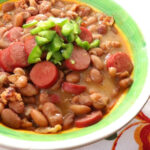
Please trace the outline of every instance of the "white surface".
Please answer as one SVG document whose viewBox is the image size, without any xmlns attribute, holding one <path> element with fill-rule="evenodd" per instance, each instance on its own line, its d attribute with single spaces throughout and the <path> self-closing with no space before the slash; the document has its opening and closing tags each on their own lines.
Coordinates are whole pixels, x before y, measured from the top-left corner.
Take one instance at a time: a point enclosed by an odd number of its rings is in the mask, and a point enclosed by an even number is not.
<svg viewBox="0 0 150 150">
<path fill-rule="evenodd" d="M 144 33 L 146 41 L 150 41 L 150 23 L 149 18 L 150 10 L 149 5 L 150 7 L 150 1 L 148 0 L 114 0 L 116 1 L 124 7 L 137 23 L 140 28 L 141 28 L 143 33 Z M 9 143 L 5 142 L 9 140 L 9 138 L 3 138 L 1 135 L 0 137 L 0 143 L 6 143 L 9 145 L 13 145 L 17 147 L 23 147 L 27 149 L 31 149 L 31 147 L 34 147 L 35 149 L 40 148 L 47 147 L 47 150 L 49 146 L 48 142 L 38 144 L 38 142 L 36 143 L 26 142 L 20 141 L 20 142 L 16 140 L 11 140 Z M 91 142 L 98 134 L 100 139 L 101 137 L 101 131 L 99 131 L 97 132 L 86 136 L 81 139 L 83 140 L 77 140 L 79 139 L 73 140 L 69 140 L 64 144 L 61 142 L 52 143 L 51 148 L 52 149 L 54 148 L 56 144 L 61 146 L 62 147 L 67 145 L 69 148 L 73 143 L 75 147 L 76 145 L 85 143 L 82 141 L 87 141 Z M 74 149 L 75 150 L 110 150 L 110 145 L 104 145 L 105 141 L 103 140 L 101 141 L 91 145 L 80 148 Z M 127 121 L 123 119 L 118 120 L 120 121 L 114 122 L 114 123 L 111 127 L 111 129 L 109 128 L 103 130 L 106 134 L 107 135 L 112 132 L 112 127 L 114 130 L 114 131 L 118 129 L 118 127 L 116 127 L 116 124 L 121 123 L 119 124 L 123 124 Z M 143 90 L 144 94 L 140 99 L 144 99 L 143 100 L 147 98 L 147 94 L 145 94 L 149 91 Z M 134 113 L 132 110 L 126 114 L 124 115 L 129 119 L 127 116 L 132 113 L 131 117 L 133 117 L 135 115 L 135 111 Z M 142 101 L 138 101 L 138 105 L 132 107 L 138 108 L 143 103 Z M 148 42 L 148 47 L 150 48 L 149 43 Z M 4 150 L 6 149 L 2 148 L 0 150 Z M 148 83 L 147 86 L 149 86 Z"/>
</svg>

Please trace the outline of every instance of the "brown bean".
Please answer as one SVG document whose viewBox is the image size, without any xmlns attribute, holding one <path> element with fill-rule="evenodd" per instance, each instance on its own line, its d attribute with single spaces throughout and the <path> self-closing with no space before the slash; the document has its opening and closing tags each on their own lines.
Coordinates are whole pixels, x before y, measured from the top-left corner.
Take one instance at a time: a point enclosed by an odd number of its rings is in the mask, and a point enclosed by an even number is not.
<svg viewBox="0 0 150 150">
<path fill-rule="evenodd" d="M 50 102 L 51 100 L 49 94 L 46 92 L 41 92 L 39 96 L 39 100 L 40 104 L 44 104 L 46 102 Z"/>
<path fill-rule="evenodd" d="M 18 27 L 22 27 L 23 23 L 23 19 L 24 21 L 22 13 L 19 13 L 15 15 L 14 20 L 14 24 L 13 22 L 14 26 Z"/>
<path fill-rule="evenodd" d="M 54 126 L 58 124 L 62 124 L 63 122 L 62 114 L 61 114 L 59 110 L 53 103 L 48 102 L 44 104 L 42 108 L 42 111 L 43 113 L 47 118 L 51 126 Z"/>
<path fill-rule="evenodd" d="M 106 34 L 108 30 L 107 27 L 108 26 L 104 24 L 100 24 L 98 28 L 98 32 L 101 34 Z"/>
<path fill-rule="evenodd" d="M 74 117 L 75 117 L 74 113 L 70 113 L 72 112 L 68 113 L 64 116 L 63 127 L 64 130 L 72 127 L 72 126 L 74 122 Z"/>
<path fill-rule="evenodd" d="M 88 26 L 95 23 L 96 21 L 97 23 L 97 17 L 95 16 L 91 16 L 90 18 L 89 16 L 86 22 L 86 23 Z"/>
<path fill-rule="evenodd" d="M 91 108 L 85 105 L 80 105 L 74 104 L 70 106 L 70 109 L 77 115 L 81 115 L 89 113 L 91 110 Z"/>
<path fill-rule="evenodd" d="M 8 76 L 8 81 L 12 83 L 15 83 L 17 81 L 18 75 L 14 74 Z"/>
<path fill-rule="evenodd" d="M 32 15 L 33 15 L 33 16 L 38 14 L 38 9 L 35 7 L 30 6 L 30 8 L 29 6 L 26 10 Z"/>
<path fill-rule="evenodd" d="M 36 98 L 32 96 L 33 97 L 23 97 L 23 102 L 26 104 L 35 104 L 36 102 Z"/>
<path fill-rule="evenodd" d="M 26 107 L 25 105 L 24 114 L 27 118 L 30 118 L 30 114 L 32 109 L 34 109 L 34 106 L 32 105 L 27 105 Z"/>
<path fill-rule="evenodd" d="M 0 102 L 0 116 L 2 111 L 3 111 L 4 107 L 3 103 Z"/>
<path fill-rule="evenodd" d="M 29 0 L 29 5 L 33 7 L 37 7 L 38 6 L 36 2 L 36 0 Z"/>
<path fill-rule="evenodd" d="M 102 36 L 102 35 L 97 33 L 93 33 L 93 39 L 96 39 L 101 40 Z"/>
<path fill-rule="evenodd" d="M 56 8 L 52 8 L 51 11 L 52 14 L 56 17 L 58 17 L 60 15 L 61 11 L 61 10 Z"/>
<path fill-rule="evenodd" d="M 0 72 L 0 87 L 4 86 L 3 85 L 8 83 L 8 74 L 4 72 Z"/>
<path fill-rule="evenodd" d="M 21 120 L 19 116 L 14 112 L 10 109 L 6 108 L 8 109 L 4 109 L 1 114 L 1 116 L 3 123 L 12 128 L 16 128 L 16 129 L 20 128 L 21 124 Z"/>
<path fill-rule="evenodd" d="M 92 11 L 93 10 L 89 7 L 85 6 L 79 6 L 77 9 L 77 11 L 78 15 L 82 17 L 87 16 L 89 16 Z"/>
<path fill-rule="evenodd" d="M 103 94 L 98 93 L 94 93 L 90 95 L 91 99 L 93 102 L 93 106 L 97 109 L 104 109 L 102 108 L 106 107 L 107 104 L 109 100 L 108 97 L 101 95 Z"/>
<path fill-rule="evenodd" d="M 97 31 L 97 25 L 95 24 L 93 24 L 89 26 L 88 29 L 89 31 L 93 33 L 93 32 Z"/>
<path fill-rule="evenodd" d="M 48 1 L 42 1 L 42 2 L 39 7 L 39 13 L 43 14 L 49 12 L 51 7 L 51 3 Z"/>
<path fill-rule="evenodd" d="M 89 95 L 79 94 L 81 95 L 78 95 L 74 97 L 73 97 L 71 102 L 74 104 L 79 104 L 89 106 L 93 105 L 92 104 L 92 100 L 91 100 Z"/>
<path fill-rule="evenodd" d="M 22 13 L 24 21 L 25 20 L 31 16 L 31 14 L 27 11 L 23 12 Z"/>
<path fill-rule="evenodd" d="M 129 72 L 128 71 L 124 71 L 124 72 L 117 73 L 117 74 L 119 77 L 120 78 L 124 78 L 129 77 Z"/>
<path fill-rule="evenodd" d="M 99 57 L 95 55 L 91 55 L 91 59 L 94 67 L 98 69 L 98 70 L 102 70 L 104 66 L 104 65 L 102 61 Z"/>
<path fill-rule="evenodd" d="M 119 86 L 125 89 L 126 88 L 130 87 L 133 82 L 133 79 L 129 77 L 130 78 L 126 78 L 119 81 Z"/>
<path fill-rule="evenodd" d="M 39 111 L 35 109 L 32 109 L 30 114 L 31 116 L 31 117 L 36 124 L 40 127 L 44 127 L 48 126 L 48 124 L 47 120 L 43 114 Z"/>
<path fill-rule="evenodd" d="M 89 52 L 90 55 L 94 55 L 101 56 L 104 54 L 103 50 L 100 48 L 92 48 Z"/>
<path fill-rule="evenodd" d="M 109 67 L 108 71 L 110 76 L 113 77 L 117 76 L 116 75 L 117 69 L 114 67 Z"/>
<path fill-rule="evenodd" d="M 23 88 L 27 86 L 27 84 L 28 80 L 26 76 L 22 75 L 23 76 L 18 77 L 17 81 L 15 83 L 16 87 L 21 88 Z"/>
<path fill-rule="evenodd" d="M 14 74 L 19 75 L 25 75 L 25 71 L 21 68 L 15 68 L 13 72 Z"/>
<path fill-rule="evenodd" d="M 75 72 L 73 72 L 69 73 L 66 77 L 66 81 L 69 82 L 74 83 L 78 83 L 80 81 L 80 77 L 79 73 Z"/>
<path fill-rule="evenodd" d="M 28 83 L 26 87 L 22 88 L 20 88 L 20 93 L 24 96 L 33 96 L 37 95 L 39 91 L 38 90 L 37 88 L 30 83 Z"/>
<path fill-rule="evenodd" d="M 90 76 L 91 80 L 97 83 L 101 83 L 103 81 L 103 77 L 100 71 L 94 68 L 93 67 L 90 71 Z"/>
<path fill-rule="evenodd" d="M 4 3 L 2 6 L 2 11 L 5 12 L 3 13 L 8 12 L 14 9 L 15 8 L 14 3 L 15 2 L 6 2 L 8 3 Z"/>
<path fill-rule="evenodd" d="M 35 20 L 39 21 L 43 20 L 41 21 L 47 20 L 48 17 L 46 15 L 42 14 L 39 14 L 35 16 Z"/>
<path fill-rule="evenodd" d="M 22 102 L 15 101 L 13 102 L 9 102 L 9 108 L 13 110 L 15 112 L 19 114 L 24 112 L 24 103 Z"/>
<path fill-rule="evenodd" d="M 25 129 L 28 129 L 32 127 L 32 122 L 28 121 L 27 118 L 23 118 L 25 119 L 22 119 L 21 123 L 21 127 Z"/>
</svg>

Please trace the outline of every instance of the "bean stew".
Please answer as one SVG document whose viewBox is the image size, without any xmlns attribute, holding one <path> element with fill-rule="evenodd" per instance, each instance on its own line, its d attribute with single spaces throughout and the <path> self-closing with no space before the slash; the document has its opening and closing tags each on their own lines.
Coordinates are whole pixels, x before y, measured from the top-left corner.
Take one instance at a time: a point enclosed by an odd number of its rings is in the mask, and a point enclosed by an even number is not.
<svg viewBox="0 0 150 150">
<path fill-rule="evenodd" d="M 89 6 L 74 2 L 57 0 L 19 0 L 15 2 L 7 2 L 3 4 L 0 13 L 0 114 L 1 122 L 7 126 L 16 129 L 22 129 L 34 131 L 40 133 L 54 133 L 74 127 L 80 128 L 89 126 L 98 122 L 110 111 L 124 91 L 132 85 L 133 81 L 131 74 L 133 70 L 133 64 L 128 52 L 127 46 L 119 31 L 116 27 L 114 18 L 103 13 L 95 11 Z"/>
</svg>

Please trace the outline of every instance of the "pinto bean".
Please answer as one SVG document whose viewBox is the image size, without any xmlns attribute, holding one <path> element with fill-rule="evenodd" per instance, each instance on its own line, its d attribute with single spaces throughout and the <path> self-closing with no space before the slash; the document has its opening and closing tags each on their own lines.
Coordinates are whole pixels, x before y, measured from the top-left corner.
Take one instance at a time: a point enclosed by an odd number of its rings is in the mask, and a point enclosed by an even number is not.
<svg viewBox="0 0 150 150">
<path fill-rule="evenodd" d="M 8 82 L 8 74 L 4 72 L 0 72 L 0 88 L 5 84 L 9 83 Z"/>
<path fill-rule="evenodd" d="M 39 99 L 40 104 L 44 104 L 46 102 L 50 102 L 50 97 L 47 92 L 42 92 L 41 94 L 40 92 Z"/>
<path fill-rule="evenodd" d="M 92 48 L 89 52 L 89 54 L 93 55 L 102 56 L 104 52 L 103 51 L 101 48 Z"/>
<path fill-rule="evenodd" d="M 74 97 L 73 97 L 71 102 L 74 104 L 79 104 L 89 106 L 93 105 L 92 104 L 92 100 L 91 100 L 89 95 L 79 94 L 81 95 L 78 95 Z"/>
<path fill-rule="evenodd" d="M 16 129 L 20 128 L 21 124 L 21 120 L 19 116 L 13 111 L 12 110 L 7 108 L 8 109 L 3 109 L 2 114 L 1 112 L 1 116 L 3 123 L 12 128 L 16 128 Z"/>
<path fill-rule="evenodd" d="M 88 26 L 97 22 L 97 17 L 96 16 L 92 16 L 88 18 L 86 22 L 86 23 Z"/>
<path fill-rule="evenodd" d="M 47 20 L 48 17 L 47 16 L 42 14 L 39 14 L 35 16 L 35 20 L 40 21 L 42 21 Z"/>
<path fill-rule="evenodd" d="M 26 87 L 22 88 L 19 89 L 21 94 L 24 96 L 32 96 L 37 95 L 39 91 L 38 90 L 37 88 L 30 83 L 28 83 Z"/>
<path fill-rule="evenodd" d="M 93 39 L 96 39 L 101 40 L 102 36 L 102 35 L 97 33 L 93 33 Z"/>
<path fill-rule="evenodd" d="M 118 73 L 116 74 L 120 77 L 118 78 L 125 78 L 130 76 L 128 75 L 130 75 L 128 71 L 123 71 L 125 72 Z"/>
<path fill-rule="evenodd" d="M 24 112 L 25 117 L 29 118 L 30 116 L 31 110 L 35 108 L 34 107 L 33 105 L 27 105 L 26 107 L 25 105 Z"/>
<path fill-rule="evenodd" d="M 78 12 L 79 16 L 84 17 L 85 16 L 89 16 L 92 10 L 90 7 L 84 6 L 79 6 L 77 9 L 77 14 Z"/>
<path fill-rule="evenodd" d="M 69 82 L 74 83 L 78 83 L 80 81 L 80 77 L 79 73 L 75 72 L 73 72 L 69 73 L 66 77 L 66 81 Z"/>
<path fill-rule="evenodd" d="M 29 5 L 33 7 L 37 7 L 38 6 L 36 2 L 36 0 L 29 0 Z"/>
<path fill-rule="evenodd" d="M 31 113 L 31 117 L 36 124 L 40 127 L 44 127 L 48 126 L 48 122 L 44 115 L 39 111 L 35 109 L 32 109 L 30 115 Z"/>
<path fill-rule="evenodd" d="M 26 104 L 35 104 L 36 102 L 36 98 L 32 96 L 33 97 L 23 97 L 23 102 Z"/>
<path fill-rule="evenodd" d="M 58 124 L 62 124 L 63 123 L 63 119 L 62 115 L 59 110 L 53 103 L 48 102 L 44 104 L 42 108 L 42 111 L 47 118 L 49 122 L 49 124 L 53 127 Z"/>
<path fill-rule="evenodd" d="M 17 81 L 15 83 L 16 87 L 21 88 L 23 88 L 27 86 L 27 82 L 28 80 L 26 76 L 22 75 L 23 76 L 18 77 Z"/>
<path fill-rule="evenodd" d="M 130 78 L 126 78 L 119 81 L 119 83 L 120 87 L 125 89 L 126 88 L 130 87 L 133 82 L 133 79 L 129 77 Z"/>
<path fill-rule="evenodd" d="M 100 71 L 94 68 L 93 67 L 90 71 L 90 76 L 91 80 L 97 83 L 101 83 L 103 81 L 103 77 Z"/>
<path fill-rule="evenodd" d="M 13 72 L 14 74 L 19 75 L 25 75 L 25 71 L 21 68 L 15 68 Z"/>
<path fill-rule="evenodd" d="M 104 66 L 104 64 L 103 63 L 99 57 L 95 55 L 91 55 L 91 59 L 94 67 L 98 69 L 98 70 L 102 70 Z"/>
<path fill-rule="evenodd" d="M 93 33 L 94 32 L 97 30 L 97 25 L 95 24 L 93 24 L 89 26 L 88 29 L 89 31 Z"/>
<path fill-rule="evenodd" d="M 0 102 L 0 116 L 2 112 L 4 108 L 4 107 L 3 103 Z"/>
<path fill-rule="evenodd" d="M 27 118 L 23 118 L 25 119 L 22 119 L 21 123 L 21 127 L 25 129 L 28 129 L 32 127 L 32 122 L 28 121 Z"/>
<path fill-rule="evenodd" d="M 14 9 L 15 8 L 14 3 L 15 2 L 6 2 L 8 3 L 4 3 L 2 6 L 2 11 L 5 12 L 3 13 L 8 12 Z"/>
<path fill-rule="evenodd" d="M 42 14 L 49 12 L 51 7 L 51 3 L 48 1 L 42 1 L 42 2 L 39 7 L 39 12 Z"/>
<path fill-rule="evenodd" d="M 52 8 L 51 11 L 52 14 L 56 17 L 58 17 L 60 15 L 61 11 L 61 10 L 56 8 Z"/>
<path fill-rule="evenodd" d="M 32 15 L 33 15 L 33 16 L 38 14 L 38 9 L 35 7 L 30 6 L 30 8 L 29 6 L 26 10 Z"/>
<path fill-rule="evenodd" d="M 103 24 L 100 24 L 98 28 L 98 32 L 101 34 L 106 34 L 108 29 L 107 30 L 107 25 Z"/>
<path fill-rule="evenodd" d="M 22 13 L 24 21 L 25 20 L 31 16 L 31 14 L 27 11 L 23 12 Z"/>
<path fill-rule="evenodd" d="M 64 116 L 63 127 L 64 130 L 69 128 L 72 127 L 72 126 L 74 122 L 74 117 L 75 117 L 74 113 L 70 113 L 72 112 L 68 113 Z"/>
<path fill-rule="evenodd" d="M 70 109 L 77 115 L 81 115 L 89 113 L 91 110 L 91 108 L 87 106 L 83 105 L 80 105 L 74 104 L 70 106 Z"/>
<path fill-rule="evenodd" d="M 93 106 L 97 109 L 104 109 L 102 108 L 106 107 L 107 104 L 109 100 L 108 97 L 101 95 L 103 94 L 98 93 L 94 93 L 90 95 L 91 99 L 93 102 Z"/>
<path fill-rule="evenodd" d="M 14 20 L 14 24 L 13 22 L 14 26 L 18 27 L 22 27 L 24 18 L 23 19 L 23 14 L 21 13 L 19 13 L 15 15 Z"/>
<path fill-rule="evenodd" d="M 116 75 L 117 69 L 113 67 L 109 67 L 108 71 L 110 76 L 113 77 L 117 76 Z"/>
<path fill-rule="evenodd" d="M 15 112 L 19 114 L 24 112 L 24 103 L 22 102 L 15 101 L 13 102 L 9 102 L 9 108 L 13 110 Z"/>
</svg>

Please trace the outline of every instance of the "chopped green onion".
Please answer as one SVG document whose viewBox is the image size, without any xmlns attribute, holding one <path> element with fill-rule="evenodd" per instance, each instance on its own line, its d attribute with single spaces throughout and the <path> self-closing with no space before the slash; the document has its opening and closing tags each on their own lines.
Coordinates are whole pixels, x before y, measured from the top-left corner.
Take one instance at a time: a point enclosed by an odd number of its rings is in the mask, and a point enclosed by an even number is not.
<svg viewBox="0 0 150 150">
<path fill-rule="evenodd" d="M 63 60 L 63 57 L 61 53 L 60 52 L 60 51 L 53 53 L 52 57 L 51 61 L 52 60 L 54 64 L 58 64 L 61 65 L 61 61 Z"/>
<path fill-rule="evenodd" d="M 23 28 L 28 28 L 33 26 L 37 24 L 39 22 L 36 20 L 34 20 L 29 23 L 23 25 Z"/>
<path fill-rule="evenodd" d="M 65 49 L 62 51 L 62 55 L 65 59 L 69 59 L 72 53 L 73 49 L 73 44 L 71 43 L 69 43 L 65 45 Z"/>
<path fill-rule="evenodd" d="M 100 47 L 99 46 L 100 44 L 100 40 L 97 39 L 95 40 L 91 43 L 90 44 L 90 48 Z"/>
<path fill-rule="evenodd" d="M 49 30 L 45 30 L 38 33 L 39 36 L 40 34 L 40 36 L 45 38 L 48 39 L 49 42 L 51 42 L 54 37 L 56 33 L 56 31 Z"/>
<path fill-rule="evenodd" d="M 43 30 L 47 30 L 55 26 L 55 24 L 52 20 L 49 20 L 45 21 L 40 21 L 37 25 Z"/>
<path fill-rule="evenodd" d="M 77 45 L 87 50 L 90 48 L 90 44 L 86 41 L 82 41 L 78 36 L 76 39 L 77 40 L 75 40 Z"/>
<path fill-rule="evenodd" d="M 48 39 L 43 37 L 37 36 L 35 38 L 37 44 L 40 46 L 47 44 L 49 41 Z"/>
<path fill-rule="evenodd" d="M 39 27 L 37 27 L 33 29 L 29 32 L 33 35 L 34 35 L 40 32 L 41 31 L 43 30 Z"/>
<path fill-rule="evenodd" d="M 51 58 L 53 53 L 51 52 L 53 51 L 49 51 L 47 54 L 46 59 L 48 62 Z"/>
<path fill-rule="evenodd" d="M 79 26 L 82 22 L 82 21 L 81 17 L 78 16 L 75 20 L 75 21 Z"/>
<path fill-rule="evenodd" d="M 72 22 L 74 29 L 73 30 L 74 34 L 80 34 L 81 32 L 79 24 L 72 20 L 71 22 Z"/>
<path fill-rule="evenodd" d="M 75 36 L 72 32 L 70 35 L 66 37 L 67 41 L 72 43 L 73 41 L 74 43 L 75 37 Z"/>
<path fill-rule="evenodd" d="M 62 41 L 60 37 L 56 34 L 50 45 L 49 50 L 50 50 L 54 52 L 59 51 L 62 45 Z"/>
<path fill-rule="evenodd" d="M 69 22 L 68 18 L 60 18 L 50 17 L 49 20 L 51 20 L 56 24 L 61 27 L 66 23 Z"/>
<path fill-rule="evenodd" d="M 42 52 L 39 46 L 36 45 L 31 52 L 28 58 L 28 63 L 31 64 L 36 63 L 42 60 L 40 59 L 42 58 L 40 58 L 42 54 Z"/>
<path fill-rule="evenodd" d="M 70 22 L 66 22 L 68 23 L 64 24 L 64 26 L 63 26 L 61 31 L 64 36 L 67 36 L 71 34 L 73 30 L 74 29 L 72 24 Z"/>
</svg>

